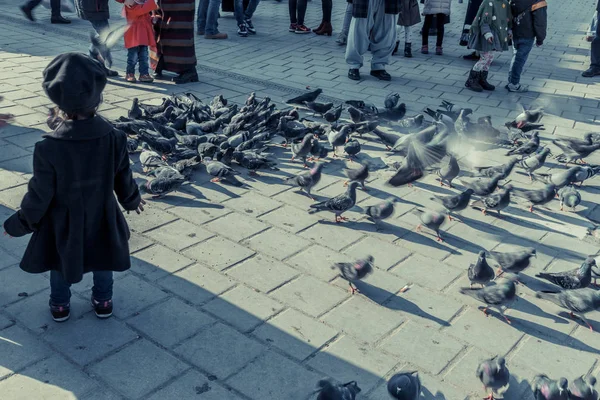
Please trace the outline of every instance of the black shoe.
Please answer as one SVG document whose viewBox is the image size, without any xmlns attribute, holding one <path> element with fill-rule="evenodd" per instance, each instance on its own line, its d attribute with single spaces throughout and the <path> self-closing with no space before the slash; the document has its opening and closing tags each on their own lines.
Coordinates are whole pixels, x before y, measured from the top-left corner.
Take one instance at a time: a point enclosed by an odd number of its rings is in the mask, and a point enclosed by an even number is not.
<svg viewBox="0 0 600 400">
<path fill-rule="evenodd" d="M 399 41 L 396 41 L 394 49 L 392 53 L 392 56 L 396 55 L 398 51 L 399 45 Z"/>
<path fill-rule="evenodd" d="M 119 76 L 119 73 L 117 71 L 106 68 L 105 71 L 108 77 L 114 77 Z"/>
<path fill-rule="evenodd" d="M 251 19 L 245 19 L 245 22 L 247 30 L 250 34 L 256 34 L 256 32 L 255 28 L 252 23 Z"/>
<path fill-rule="evenodd" d="M 156 80 L 167 80 L 167 78 L 163 75 L 162 71 L 158 71 L 158 70 L 154 72 L 150 75 Z"/>
<path fill-rule="evenodd" d="M 57 322 L 63 322 L 69 319 L 70 315 L 70 304 L 67 304 L 63 306 L 54 305 L 50 302 L 50 309 L 53 320 Z"/>
<path fill-rule="evenodd" d="M 465 83 L 465 87 L 473 91 L 478 92 L 482 92 L 483 90 L 482 86 L 480 85 L 479 80 L 480 72 L 472 70 L 471 70 L 468 78 L 466 82 Z"/>
<path fill-rule="evenodd" d="M 112 316 L 113 309 L 112 300 L 100 301 L 95 300 L 92 296 L 91 302 L 97 317 L 103 319 L 108 318 Z"/>
<path fill-rule="evenodd" d="M 411 43 L 405 43 L 404 53 L 404 57 L 408 58 L 412 58 L 412 48 Z"/>
<path fill-rule="evenodd" d="M 70 20 L 63 17 L 59 15 L 60 16 L 52 16 L 51 19 L 51 23 L 54 24 L 70 24 L 71 22 Z"/>
<path fill-rule="evenodd" d="M 359 71 L 359 69 L 355 69 L 353 68 L 348 70 L 348 78 L 352 80 L 358 81 L 361 79 Z"/>
<path fill-rule="evenodd" d="M 590 67 L 590 68 L 583 72 L 582 75 L 584 77 L 592 77 L 600 75 L 600 68 L 594 67 Z"/>
<path fill-rule="evenodd" d="M 371 75 L 379 79 L 379 80 L 390 81 L 391 81 L 391 75 L 384 70 L 373 70 L 370 72 L 370 76 Z"/>
<path fill-rule="evenodd" d="M 246 23 L 239 24 L 237 34 L 242 37 L 247 37 L 249 33 L 248 34 L 247 26 L 244 24 Z"/>
<path fill-rule="evenodd" d="M 199 78 L 196 69 L 180 74 L 178 76 L 173 78 L 172 81 L 176 83 L 177 84 L 184 84 L 194 82 L 198 82 Z"/>
<path fill-rule="evenodd" d="M 24 5 L 20 7 L 21 10 L 24 14 L 27 19 L 33 22 L 35 22 L 35 20 L 32 14 L 32 10 L 28 7 Z"/>
</svg>

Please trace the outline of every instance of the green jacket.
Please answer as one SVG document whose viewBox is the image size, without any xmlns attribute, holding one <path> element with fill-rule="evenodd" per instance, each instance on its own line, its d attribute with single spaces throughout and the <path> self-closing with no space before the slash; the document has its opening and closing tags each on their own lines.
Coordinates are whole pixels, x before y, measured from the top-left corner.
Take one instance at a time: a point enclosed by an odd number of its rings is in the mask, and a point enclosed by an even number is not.
<svg viewBox="0 0 600 400">
<path fill-rule="evenodd" d="M 504 51 L 508 49 L 508 43 L 512 34 L 512 17 L 510 5 L 507 0 L 484 0 L 479 9 L 471 28 L 470 33 L 469 48 L 482 52 L 495 51 Z M 494 42 L 490 43 L 487 39 L 491 34 Z"/>
</svg>

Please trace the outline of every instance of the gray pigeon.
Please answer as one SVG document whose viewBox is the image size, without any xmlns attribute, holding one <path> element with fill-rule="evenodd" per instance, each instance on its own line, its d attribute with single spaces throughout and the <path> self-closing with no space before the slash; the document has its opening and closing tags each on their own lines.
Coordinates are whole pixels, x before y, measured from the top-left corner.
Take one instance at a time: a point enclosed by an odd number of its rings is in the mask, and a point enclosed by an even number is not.
<svg viewBox="0 0 600 400">
<path fill-rule="evenodd" d="M 222 163 L 217 161 L 213 161 L 210 157 L 206 157 L 202 160 L 205 165 L 208 173 L 214 177 L 210 182 L 218 182 L 224 180 L 233 184 L 237 186 L 242 186 L 242 183 L 237 180 L 233 175 L 240 174 L 232 168 Z"/>
<path fill-rule="evenodd" d="M 292 183 L 297 186 L 303 191 L 306 192 L 309 197 L 314 200 L 311 194 L 312 188 L 320 181 L 322 173 L 323 163 L 316 163 L 313 168 L 307 171 L 303 171 L 300 173 L 294 176 L 283 179 L 286 182 Z"/>
<path fill-rule="evenodd" d="M 592 153 L 600 148 L 600 143 L 588 144 L 577 144 L 563 140 L 559 139 L 555 139 L 551 142 L 563 151 L 563 153 L 555 157 L 560 161 L 563 161 L 567 163 L 572 162 L 579 160 L 583 163 L 586 163 L 583 159 L 587 157 Z"/>
<path fill-rule="evenodd" d="M 303 104 L 307 101 L 311 102 L 316 100 L 318 96 L 322 93 L 322 89 L 319 88 L 315 90 L 310 92 L 308 92 L 293 98 L 286 101 L 287 104 Z"/>
<path fill-rule="evenodd" d="M 491 267 L 487 262 L 485 252 L 480 250 L 476 264 L 471 264 L 468 269 L 468 278 L 470 281 L 470 288 L 474 283 L 480 284 L 482 288 L 488 283 L 495 277 L 494 271 Z"/>
<path fill-rule="evenodd" d="M 443 186 L 445 181 L 449 187 L 452 188 L 452 180 L 458 176 L 460 172 L 460 168 L 458 163 L 456 159 L 452 154 L 448 154 L 448 159 L 447 163 L 442 165 L 440 168 L 435 171 L 440 178 L 440 185 Z"/>
<path fill-rule="evenodd" d="M 350 288 L 351 293 L 353 294 L 359 290 L 354 286 L 352 282 L 357 281 L 362 279 L 368 275 L 373 272 L 373 264 L 374 260 L 373 256 L 369 255 L 362 259 L 359 259 L 352 263 L 335 263 L 330 269 L 339 269 L 340 273 L 340 277 L 348 281 Z"/>
<path fill-rule="evenodd" d="M 169 179 L 174 178 L 180 178 L 185 179 L 185 178 L 178 170 L 171 166 L 166 165 L 168 166 L 161 166 L 151 171 L 152 172 L 148 173 L 156 178 L 165 178 Z"/>
<path fill-rule="evenodd" d="M 379 221 L 386 219 L 392 215 L 394 211 L 394 203 L 398 201 L 398 198 L 394 197 L 389 197 L 384 201 L 378 204 L 371 206 L 365 207 L 364 212 L 367 216 L 371 218 L 379 229 Z"/>
<path fill-rule="evenodd" d="M 477 178 L 471 179 L 461 178 L 460 181 L 465 187 L 472 189 L 474 193 L 480 196 L 486 196 L 490 194 L 496 190 L 498 183 L 502 176 L 500 173 L 499 173 L 490 178 Z"/>
<path fill-rule="evenodd" d="M 543 374 L 535 376 L 532 381 L 531 386 L 534 393 L 535 400 L 569 400 L 568 383 L 567 379 L 563 377 L 556 381 Z"/>
<path fill-rule="evenodd" d="M 160 155 L 156 152 L 148 149 L 146 143 L 142 143 L 142 150 L 139 157 L 140 158 L 140 162 L 143 168 L 144 172 L 148 172 L 152 169 L 162 166 L 167 166 L 167 164 Z"/>
<path fill-rule="evenodd" d="M 127 137 L 127 149 L 129 153 L 133 153 L 136 152 L 139 146 L 139 140 L 135 139 L 137 138 Z"/>
<path fill-rule="evenodd" d="M 520 129 L 524 126 L 528 124 L 534 124 L 539 122 L 542 118 L 544 114 L 544 108 L 542 107 L 531 109 L 526 109 L 522 106 L 522 112 L 515 118 L 514 123 L 516 127 Z"/>
<path fill-rule="evenodd" d="M 499 218 L 502 210 L 509 206 L 510 200 L 510 194 L 513 188 L 512 185 L 507 185 L 505 188 L 493 193 L 488 196 L 484 197 L 480 200 L 476 201 L 472 204 L 472 207 L 482 209 L 482 213 L 485 215 L 487 211 L 492 210 L 497 211 Z"/>
<path fill-rule="evenodd" d="M 535 248 L 530 247 L 525 249 L 513 252 L 503 252 L 505 253 L 491 251 L 490 256 L 498 263 L 499 267 L 497 272 L 498 276 L 505 272 L 517 274 L 522 271 L 530 265 L 530 259 L 532 256 L 537 257 L 537 253 Z"/>
<path fill-rule="evenodd" d="M 352 169 L 348 168 L 344 169 L 344 172 L 349 179 L 344 183 L 345 187 L 349 182 L 356 182 L 360 183 L 362 190 L 368 190 L 365 185 L 365 181 L 369 175 L 369 164 L 365 162 L 366 163 L 361 163 L 359 168 L 354 168 Z"/>
<path fill-rule="evenodd" d="M 536 130 L 532 135 L 531 139 L 527 142 L 520 146 L 507 152 L 506 155 L 522 155 L 524 156 L 532 154 L 538 150 L 540 141 L 539 134 Z"/>
<path fill-rule="evenodd" d="M 487 305 L 481 310 L 488 316 L 488 308 L 492 307 L 496 308 L 506 321 L 507 323 L 511 324 L 511 321 L 506 317 L 502 308 L 503 306 L 508 308 L 513 301 L 516 300 L 516 276 L 512 274 L 505 274 L 498 284 L 479 289 L 463 288 L 460 289 L 460 293 L 470 296 Z"/>
<path fill-rule="evenodd" d="M 421 383 L 417 371 L 413 371 L 411 372 L 401 372 L 394 375 L 387 381 L 387 389 L 389 394 L 394 398 L 398 400 L 417 400 L 420 398 L 421 390 Z"/>
<path fill-rule="evenodd" d="M 293 154 L 292 161 L 298 158 L 302 159 L 304 167 L 308 167 L 306 163 L 307 156 L 309 154 L 313 144 L 313 140 L 316 140 L 312 133 L 307 133 L 304 137 L 300 143 L 296 144 L 297 143 L 292 143 L 291 150 Z"/>
<path fill-rule="evenodd" d="M 359 141 L 355 139 L 350 139 L 352 140 L 348 140 L 344 146 L 344 152 L 349 155 L 349 160 L 352 161 L 352 160 L 361 150 L 361 145 Z"/>
<path fill-rule="evenodd" d="M 575 166 L 563 171 L 558 172 L 551 174 L 536 174 L 535 176 L 540 178 L 547 183 L 551 183 L 555 185 L 557 190 L 565 186 L 573 184 L 576 180 L 577 174 L 580 174 L 584 169 L 580 166 Z"/>
<path fill-rule="evenodd" d="M 520 161 L 519 164 L 528 174 L 531 180 L 533 180 L 532 173 L 543 166 L 550 151 L 549 147 L 545 147 L 541 152 L 533 154 L 526 158 Z"/>
<path fill-rule="evenodd" d="M 343 107 L 343 104 L 341 104 L 337 107 L 333 108 L 329 110 L 324 114 L 323 113 L 323 118 L 328 122 L 333 124 L 333 123 L 338 121 L 341 116 L 342 111 Z"/>
<path fill-rule="evenodd" d="M 580 267 L 571 270 L 554 273 L 540 273 L 534 276 L 547 280 L 552 283 L 565 289 L 579 289 L 588 287 L 591 282 L 591 270 L 596 264 L 594 257 L 588 257 L 582 264 Z"/>
<path fill-rule="evenodd" d="M 335 213 L 335 222 L 338 223 L 348 219 L 340 215 L 355 206 L 356 200 L 356 188 L 359 183 L 354 181 L 349 184 L 346 192 L 335 197 L 329 199 L 325 201 L 313 204 L 310 207 L 309 214 L 327 210 Z"/>
<path fill-rule="evenodd" d="M 357 394 L 361 392 L 361 390 L 356 381 L 352 381 L 344 384 L 335 384 L 328 380 L 322 380 L 318 382 L 319 394 L 316 400 L 355 400 Z"/>
<path fill-rule="evenodd" d="M 600 166 L 592 166 L 588 165 L 586 166 L 581 166 L 581 168 L 577 174 L 576 172 L 574 183 L 580 183 L 580 186 L 582 186 L 584 181 L 600 173 Z"/>
<path fill-rule="evenodd" d="M 401 128 L 410 129 L 408 130 L 413 129 L 421 127 L 424 121 L 424 115 L 422 114 L 417 114 L 416 116 L 412 117 L 407 117 L 400 120 L 393 124 L 393 126 L 397 126 Z"/>
<path fill-rule="evenodd" d="M 392 109 L 398 105 L 400 98 L 400 94 L 396 92 L 395 93 L 391 93 L 387 95 L 384 101 L 384 105 L 386 109 Z"/>
<path fill-rule="evenodd" d="M 421 223 L 416 227 L 416 231 L 420 232 L 422 225 L 434 231 L 437 237 L 437 241 L 443 242 L 443 240 L 440 235 L 439 229 L 444 222 L 447 215 L 446 213 L 429 210 L 414 209 L 416 210 L 412 212 L 419 216 Z"/>
<path fill-rule="evenodd" d="M 334 103 L 322 103 L 311 101 L 306 101 L 302 103 L 313 112 L 313 116 L 314 115 L 318 114 L 322 116 L 328 111 L 333 108 Z"/>
<path fill-rule="evenodd" d="M 171 192 L 176 191 L 185 181 L 185 177 L 180 175 L 178 176 L 174 176 L 158 177 L 138 186 L 141 193 L 148 193 L 153 195 L 153 198 L 158 198 L 163 197 L 167 194 Z"/>
<path fill-rule="evenodd" d="M 537 292 L 535 297 L 550 301 L 568 310 L 573 319 L 576 315 L 584 321 L 592 331 L 592 327 L 585 317 L 585 314 L 592 311 L 600 309 L 600 292 L 590 288 L 583 288 L 585 289 L 571 290 L 565 290 L 557 292 L 547 291 Z"/>
<path fill-rule="evenodd" d="M 558 194 L 560 202 L 560 210 L 563 211 L 565 203 L 569 207 L 571 207 L 572 211 L 575 211 L 576 206 L 580 204 L 581 200 L 581 196 L 579 192 L 572 186 L 565 186 L 558 191 Z"/>
<path fill-rule="evenodd" d="M 510 378 L 510 373 L 506 365 L 504 357 L 496 356 L 482 362 L 481 362 L 477 368 L 476 375 L 483 384 L 486 392 L 491 389 L 491 392 L 487 398 L 493 400 L 495 395 L 499 390 L 508 386 Z"/>
<path fill-rule="evenodd" d="M 521 197 L 526 198 L 530 203 L 529 211 L 533 212 L 534 205 L 543 205 L 549 202 L 555 198 L 556 194 L 556 186 L 553 184 L 547 184 L 544 188 L 540 189 L 532 190 L 515 190 L 515 195 Z"/>
<path fill-rule="evenodd" d="M 339 146 L 343 146 L 348 140 L 350 135 L 352 132 L 352 125 L 348 124 L 342 127 L 339 131 L 332 130 L 327 134 L 328 141 L 331 146 L 333 150 L 333 157 L 337 157 L 337 153 L 336 151 Z"/>
<path fill-rule="evenodd" d="M 518 159 L 517 157 L 513 157 L 506 163 L 498 166 L 488 167 L 477 167 L 475 168 L 479 175 L 491 178 L 496 175 L 500 173 L 500 179 L 506 179 L 510 174 L 515 164 L 517 163 Z"/>
<path fill-rule="evenodd" d="M 451 222 L 453 219 L 450 214 L 452 212 L 458 212 L 464 210 L 468 206 L 471 196 L 474 192 L 473 189 L 468 189 L 456 195 L 443 196 L 445 197 L 436 196 L 429 199 L 436 202 L 441 204 L 445 207 L 448 212 L 448 217 Z"/>
<path fill-rule="evenodd" d="M 595 390 L 594 387 L 596 383 L 596 379 L 594 376 L 590 376 L 586 379 L 582 376 L 570 382 L 568 387 L 569 395 L 569 399 L 574 400 L 598 400 L 598 394 Z"/>
</svg>

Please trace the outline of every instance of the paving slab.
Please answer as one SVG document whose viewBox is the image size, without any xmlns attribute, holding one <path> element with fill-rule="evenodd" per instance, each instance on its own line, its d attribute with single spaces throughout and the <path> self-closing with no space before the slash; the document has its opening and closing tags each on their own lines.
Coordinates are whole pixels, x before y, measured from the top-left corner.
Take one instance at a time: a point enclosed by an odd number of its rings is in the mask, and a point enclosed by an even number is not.
<svg viewBox="0 0 600 400">
<path fill-rule="evenodd" d="M 141 275 L 150 280 L 156 280 L 164 276 L 181 269 L 194 263 L 194 261 L 175 252 L 161 245 L 157 244 L 140 251 L 131 257 L 131 271 Z"/>
<path fill-rule="evenodd" d="M 307 276 L 301 276 L 301 277 L 283 286 L 272 293 L 272 296 L 281 302 L 291 306 L 311 316 L 316 317 L 326 312 L 339 303 L 348 297 L 348 294 L 334 286 L 319 281 L 315 278 Z"/>
<path fill-rule="evenodd" d="M 245 241 L 244 243 L 256 251 L 260 252 L 277 259 L 282 260 L 292 255 L 309 246 L 310 242 L 298 236 L 276 228 L 272 228 L 264 232 Z"/>
<path fill-rule="evenodd" d="M 16 265 L 11 267 L 0 270 L 0 278 L 3 283 L 0 289 L 0 305 L 7 305 L 24 299 L 29 294 L 35 293 L 45 288 L 49 287 L 49 279 L 45 276 L 41 274 L 30 274 L 21 270 L 19 266 Z"/>
<path fill-rule="evenodd" d="M 176 221 L 160 227 L 147 233 L 147 236 L 153 240 L 162 244 L 176 251 L 180 251 L 197 243 L 205 240 L 214 235 L 205 229 L 196 225 L 187 222 L 182 220 L 176 220 Z"/>
<path fill-rule="evenodd" d="M 299 272 L 283 263 L 270 257 L 260 255 L 256 255 L 226 271 L 227 275 L 245 283 L 262 292 L 267 293 L 289 281 L 298 275 Z"/>
<path fill-rule="evenodd" d="M 187 256 L 217 270 L 223 270 L 253 255 L 253 251 L 229 240 L 221 237 L 214 237 L 187 249 L 183 253 Z"/>
<path fill-rule="evenodd" d="M 13 325 L 0 331 L 0 336 L 2 339 L 0 342 L 0 347 L 3 357 L 2 365 L 0 365 L 0 378 L 4 378 L 8 375 L 18 371 L 31 364 L 47 357 L 53 354 L 50 348 L 37 338 L 22 328 L 16 325 Z"/>
<path fill-rule="evenodd" d="M 148 400 L 178 399 L 185 400 L 215 400 L 228 399 L 235 400 L 242 399 L 232 392 L 198 372 L 194 370 L 190 370 L 165 387 L 155 392 L 152 396 L 148 397 Z"/>
</svg>

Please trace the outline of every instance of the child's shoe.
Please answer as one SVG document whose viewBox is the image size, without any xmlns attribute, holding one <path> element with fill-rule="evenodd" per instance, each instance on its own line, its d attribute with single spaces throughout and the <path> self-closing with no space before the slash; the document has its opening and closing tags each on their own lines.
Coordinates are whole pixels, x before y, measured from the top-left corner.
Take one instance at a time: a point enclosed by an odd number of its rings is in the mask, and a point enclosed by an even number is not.
<svg viewBox="0 0 600 400">
<path fill-rule="evenodd" d="M 125 77 L 125 80 L 128 82 L 134 83 L 137 82 L 137 81 L 134 74 L 132 73 L 127 73 Z"/>
<path fill-rule="evenodd" d="M 111 317 L 113 309 L 112 300 L 108 300 L 99 302 L 92 297 L 91 300 L 92 305 L 94 308 L 95 313 L 97 317 L 103 319 Z"/>
<path fill-rule="evenodd" d="M 436 46 L 436 49 L 435 54 L 437 55 L 441 55 L 439 56 L 443 55 L 443 50 L 442 46 Z"/>
<path fill-rule="evenodd" d="M 67 304 L 62 306 L 50 304 L 50 309 L 53 320 L 57 322 L 63 322 L 69 319 L 70 315 L 70 304 Z"/>
<path fill-rule="evenodd" d="M 424 54 L 429 54 L 428 47 L 427 45 L 423 45 L 421 49 L 421 53 Z"/>
<path fill-rule="evenodd" d="M 483 90 L 482 86 L 480 85 L 479 80 L 480 73 L 477 71 L 471 70 L 469 74 L 469 76 L 466 82 L 465 83 L 465 87 L 473 91 L 478 92 L 482 92 Z"/>
<path fill-rule="evenodd" d="M 144 74 L 139 76 L 139 81 L 142 82 L 147 83 L 151 83 L 155 80 L 148 74 Z"/>
<path fill-rule="evenodd" d="M 482 71 L 480 72 L 479 73 L 479 83 L 481 87 L 485 90 L 487 90 L 491 91 L 495 90 L 495 86 L 491 84 L 487 81 L 488 73 L 488 71 Z"/>
</svg>

